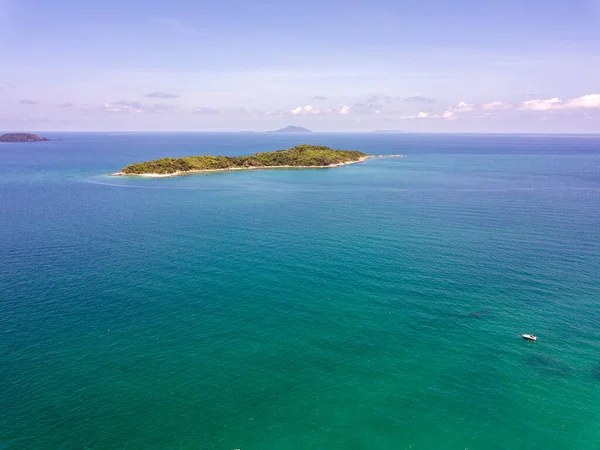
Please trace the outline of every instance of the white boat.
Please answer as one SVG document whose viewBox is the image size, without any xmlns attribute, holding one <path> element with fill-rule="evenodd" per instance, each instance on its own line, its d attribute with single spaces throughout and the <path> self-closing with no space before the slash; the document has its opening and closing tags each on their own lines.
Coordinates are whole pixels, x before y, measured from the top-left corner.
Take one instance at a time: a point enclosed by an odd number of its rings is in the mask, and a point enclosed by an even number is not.
<svg viewBox="0 0 600 450">
<path fill-rule="evenodd" d="M 538 340 L 537 336 L 532 334 L 523 334 L 522 337 L 527 340 L 536 341 Z"/>
</svg>

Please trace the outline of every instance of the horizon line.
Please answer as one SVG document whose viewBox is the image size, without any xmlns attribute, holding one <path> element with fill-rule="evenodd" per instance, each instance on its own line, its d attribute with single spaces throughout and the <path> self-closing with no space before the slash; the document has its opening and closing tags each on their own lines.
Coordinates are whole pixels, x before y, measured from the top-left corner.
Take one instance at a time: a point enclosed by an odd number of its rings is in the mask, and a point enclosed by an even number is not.
<svg viewBox="0 0 600 450">
<path fill-rule="evenodd" d="M 180 133 L 198 133 L 229 134 L 233 133 L 240 134 L 263 134 L 304 136 L 314 134 L 382 134 L 405 135 L 568 135 L 591 136 L 600 136 L 600 132 L 513 132 L 483 132 L 479 131 L 467 132 L 469 131 L 461 132 L 443 131 L 437 132 L 381 131 L 377 130 L 367 131 L 326 131 L 294 132 L 279 132 L 271 130 L 263 130 L 259 131 L 247 130 L 142 130 L 36 130 L 34 131 L 0 131 L 0 133 L 87 133 L 140 133 L 157 134 Z"/>
</svg>

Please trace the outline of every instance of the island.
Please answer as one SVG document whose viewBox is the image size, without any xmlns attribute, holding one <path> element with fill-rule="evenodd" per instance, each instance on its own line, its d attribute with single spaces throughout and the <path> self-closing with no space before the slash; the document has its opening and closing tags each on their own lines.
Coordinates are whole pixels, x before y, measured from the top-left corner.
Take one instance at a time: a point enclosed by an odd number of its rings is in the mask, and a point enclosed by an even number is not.
<svg viewBox="0 0 600 450">
<path fill-rule="evenodd" d="M 247 156 L 192 156 L 177 158 L 166 158 L 129 165 L 113 175 L 122 176 L 134 176 L 163 177 L 183 175 L 198 172 L 284 168 L 326 168 L 361 162 L 372 156 L 359 151 L 347 150 L 337 150 L 324 146 L 302 144 L 286 150 L 279 150 L 271 152 L 262 152 Z"/>
<path fill-rule="evenodd" d="M 35 134 L 23 133 L 8 133 L 0 136 L 0 142 L 11 143 L 36 142 L 49 141 L 49 139 Z"/>
<path fill-rule="evenodd" d="M 284 128 L 276 130 L 271 131 L 268 133 L 312 133 L 312 130 L 310 130 L 306 128 L 295 126 L 291 126 L 291 125 Z"/>
</svg>

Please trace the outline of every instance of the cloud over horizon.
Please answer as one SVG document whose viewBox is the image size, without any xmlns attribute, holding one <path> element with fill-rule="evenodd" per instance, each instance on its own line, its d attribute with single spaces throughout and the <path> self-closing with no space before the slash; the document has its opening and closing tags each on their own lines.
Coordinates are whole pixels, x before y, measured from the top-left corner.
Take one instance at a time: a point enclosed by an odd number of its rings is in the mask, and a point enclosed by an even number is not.
<svg viewBox="0 0 600 450">
<path fill-rule="evenodd" d="M 482 95 L 480 100 L 473 96 L 465 97 L 470 100 L 446 104 L 427 101 L 405 101 L 409 98 L 380 94 L 335 96 L 341 101 L 337 105 L 330 102 L 301 104 L 290 108 L 285 100 L 249 97 L 245 99 L 228 98 L 225 91 L 207 91 L 201 94 L 210 106 L 197 107 L 185 102 L 169 102 L 180 95 L 159 91 L 144 94 L 144 98 L 165 99 L 165 102 L 137 101 L 134 96 L 127 100 L 111 101 L 100 103 L 81 97 L 66 97 L 75 100 L 61 102 L 51 98 L 44 100 L 39 107 L 27 107 L 39 103 L 27 98 L 20 100 L 18 90 L 10 100 L 13 106 L 21 104 L 20 116 L 41 122 L 46 119 L 54 123 L 68 119 L 74 124 L 106 123 L 117 128 L 119 123 L 132 124 L 133 129 L 167 129 L 180 125 L 186 129 L 196 129 L 200 126 L 217 129 L 267 129 L 285 125 L 286 118 L 301 117 L 312 129 L 361 131 L 366 128 L 377 129 L 380 124 L 397 122 L 404 131 L 468 131 L 472 129 L 495 130 L 505 124 L 527 123 L 539 127 L 535 130 L 548 129 L 550 121 L 555 120 L 552 131 L 563 130 L 558 123 L 583 124 L 577 130 L 595 132 L 593 125 L 594 119 L 600 119 L 600 94 L 594 93 L 578 96 L 526 98 L 521 92 L 491 100 Z M 136 95 L 136 88 L 123 93 L 124 98 Z M 119 115 L 124 119 L 107 119 L 108 115 Z M 153 119 L 152 115 L 165 115 L 160 119 Z M 201 121 L 197 116 L 206 116 Z M 5 92 L 5 98 L 12 94 Z M 225 128 L 221 123 L 229 124 Z M 56 116 L 52 118 L 43 114 Z M 525 130 L 529 128 L 514 128 Z"/>
<path fill-rule="evenodd" d="M 542 111 L 546 111 L 552 109 L 558 109 L 562 103 L 558 98 L 553 98 L 545 100 L 540 99 L 536 99 L 523 102 L 519 109 L 523 110 Z"/>
<path fill-rule="evenodd" d="M 194 114 L 201 115 L 216 115 L 221 113 L 221 111 L 215 108 L 209 107 L 199 107 L 195 109 Z"/>
<path fill-rule="evenodd" d="M 137 102 L 118 101 L 116 102 L 108 102 L 101 105 L 97 108 L 99 111 L 109 113 L 116 113 L 137 114 L 141 114 L 143 107 L 141 103 Z"/>
<path fill-rule="evenodd" d="M 424 111 L 411 115 L 405 115 L 398 117 L 401 119 L 411 120 L 420 119 L 437 119 L 456 120 L 462 117 L 492 117 L 494 111 L 507 111 L 509 114 L 516 106 L 504 101 L 495 101 L 478 105 L 462 101 L 453 106 L 448 108 L 442 113 L 432 113 Z M 541 113 L 550 111 L 565 110 L 579 110 L 600 109 L 600 94 L 589 94 L 580 97 L 569 99 L 564 101 L 557 98 L 527 100 L 518 105 L 517 109 L 523 111 L 528 111 Z M 485 111 L 485 114 L 476 115 L 475 113 Z M 386 114 L 385 110 L 382 114 Z"/>
<path fill-rule="evenodd" d="M 359 103 L 357 104 L 344 104 L 337 108 L 327 108 L 323 109 L 315 108 L 311 105 L 299 106 L 291 110 L 290 114 L 294 116 L 303 115 L 348 115 L 352 113 L 361 114 L 375 113 L 378 114 L 378 110 L 371 109 L 371 105 L 363 103 Z"/>
<path fill-rule="evenodd" d="M 395 100 L 399 99 L 398 98 L 387 95 L 377 94 L 371 94 L 365 98 L 364 103 L 370 103 L 368 104 L 379 103 L 384 103 L 388 104 Z"/>
<path fill-rule="evenodd" d="M 502 101 L 495 101 L 484 104 L 483 104 L 481 108 L 485 110 L 497 110 L 508 109 L 513 108 L 511 107 L 513 106 L 506 102 Z"/>
<path fill-rule="evenodd" d="M 412 96 L 404 99 L 404 102 L 414 103 L 425 104 L 436 104 L 437 100 L 423 96 Z"/>
<path fill-rule="evenodd" d="M 145 104 L 135 101 L 116 101 L 114 102 L 106 102 L 95 108 L 85 108 L 81 111 L 88 113 L 95 111 L 98 111 L 106 113 L 116 113 L 133 114 L 137 115 L 142 114 L 161 114 L 172 113 L 179 110 L 179 106 L 159 103 L 151 104 Z"/>
<path fill-rule="evenodd" d="M 470 104 L 463 101 L 461 101 L 454 107 L 450 109 L 450 111 L 455 112 L 470 112 L 474 110 L 475 109 L 475 105 L 474 104 Z"/>
<path fill-rule="evenodd" d="M 466 118 L 488 118 L 498 114 L 502 117 L 509 117 L 513 110 L 524 110 L 541 112 L 559 110 L 573 110 L 600 109 L 600 94 L 590 94 L 563 101 L 557 98 L 528 100 L 517 104 L 499 100 L 479 104 L 461 101 L 452 106 L 442 109 L 422 110 L 413 114 L 406 115 L 396 109 L 388 108 L 393 97 L 385 95 L 371 94 L 364 101 L 344 104 L 335 109 L 326 109 L 316 108 L 309 104 L 293 108 L 289 113 L 294 116 L 329 115 L 371 115 L 381 117 L 394 116 L 402 120 L 444 120 L 453 121 Z M 402 99 L 406 102 L 427 105 L 435 105 L 437 101 L 426 97 L 416 96 Z M 379 102 L 374 103 L 368 101 Z"/>
<path fill-rule="evenodd" d="M 307 105 L 303 106 L 299 106 L 291 110 L 291 114 L 294 115 L 318 114 L 322 114 L 321 110 L 313 108 L 311 105 Z"/>
<path fill-rule="evenodd" d="M 145 95 L 145 97 L 150 98 L 171 99 L 178 98 L 181 96 L 179 95 L 163 92 L 153 92 Z"/>
<path fill-rule="evenodd" d="M 538 111 L 560 110 L 565 109 L 587 109 L 591 108 L 593 109 L 600 108 L 600 94 L 589 94 L 579 97 L 570 99 L 563 101 L 556 97 L 549 99 L 536 99 L 523 102 L 519 109 L 523 110 Z"/>
</svg>

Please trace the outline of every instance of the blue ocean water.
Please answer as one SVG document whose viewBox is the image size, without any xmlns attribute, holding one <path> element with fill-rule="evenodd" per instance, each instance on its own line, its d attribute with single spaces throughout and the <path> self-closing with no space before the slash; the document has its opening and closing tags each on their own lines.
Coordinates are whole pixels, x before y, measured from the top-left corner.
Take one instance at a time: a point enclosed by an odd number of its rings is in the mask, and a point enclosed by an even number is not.
<svg viewBox="0 0 600 450">
<path fill-rule="evenodd" d="M 347 134 L 278 135 L 244 133 L 218 134 L 55 133 L 48 136 L 62 140 L 31 144 L 0 144 L 0 449 L 215 449 L 600 449 L 600 136 Z M 404 158 L 383 158 L 333 169 L 253 171 L 203 174 L 166 179 L 107 177 L 129 163 L 162 157 L 201 154 L 239 155 L 285 148 L 304 141 L 386 155 L 402 153 Z M 519 338 L 522 333 L 537 333 L 537 344 Z"/>
</svg>

